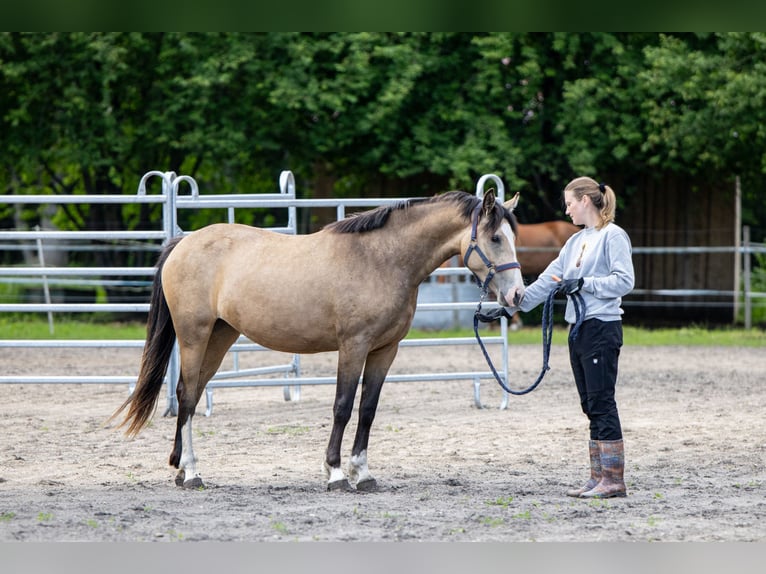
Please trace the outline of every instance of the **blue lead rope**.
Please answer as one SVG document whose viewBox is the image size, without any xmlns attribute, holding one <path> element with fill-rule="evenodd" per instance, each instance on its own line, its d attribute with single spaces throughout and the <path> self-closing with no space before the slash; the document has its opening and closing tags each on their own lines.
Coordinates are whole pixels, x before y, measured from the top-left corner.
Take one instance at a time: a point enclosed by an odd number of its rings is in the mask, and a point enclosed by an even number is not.
<svg viewBox="0 0 766 574">
<path fill-rule="evenodd" d="M 478 331 L 479 321 L 490 322 L 499 319 L 507 313 L 501 308 L 486 314 L 481 313 L 481 306 L 486 290 L 482 295 L 474 315 L 474 333 L 488 365 L 501 388 L 508 393 L 514 395 L 523 395 L 532 391 L 540 384 L 546 373 L 550 369 L 549 360 L 553 329 L 553 302 L 559 288 L 553 287 L 544 304 L 542 318 L 543 365 L 540 373 L 534 383 L 526 389 L 519 391 L 513 390 L 505 384 L 495 368 Z M 586 306 L 582 296 L 579 292 L 571 295 L 575 310 L 576 320 L 569 334 L 569 341 L 575 340 L 584 319 Z"/>
</svg>

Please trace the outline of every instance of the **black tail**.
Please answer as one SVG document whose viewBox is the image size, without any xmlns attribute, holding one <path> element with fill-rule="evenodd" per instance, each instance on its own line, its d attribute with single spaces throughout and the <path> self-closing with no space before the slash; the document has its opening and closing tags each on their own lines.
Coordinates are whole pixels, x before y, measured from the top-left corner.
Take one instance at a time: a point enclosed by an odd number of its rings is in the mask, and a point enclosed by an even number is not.
<svg viewBox="0 0 766 574">
<path fill-rule="evenodd" d="M 138 380 L 134 391 L 112 416 L 110 420 L 114 418 L 129 406 L 128 412 L 120 426 L 130 423 L 125 434 L 134 436 L 144 427 L 155 410 L 157 401 L 164 379 L 176 337 L 170 313 L 162 287 L 162 269 L 169 255 L 182 238 L 178 237 L 170 240 L 163 249 L 156 266 L 156 273 L 154 278 L 147 324 L 147 337 L 143 352 Z"/>
</svg>

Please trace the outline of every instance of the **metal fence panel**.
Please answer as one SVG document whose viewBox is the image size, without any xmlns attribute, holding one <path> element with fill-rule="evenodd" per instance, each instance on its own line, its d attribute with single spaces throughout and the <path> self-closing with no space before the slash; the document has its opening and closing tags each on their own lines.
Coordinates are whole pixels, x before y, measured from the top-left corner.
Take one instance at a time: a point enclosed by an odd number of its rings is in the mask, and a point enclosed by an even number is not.
<svg viewBox="0 0 766 574">
<path fill-rule="evenodd" d="M 271 229 L 284 233 L 297 234 L 296 208 L 301 207 L 335 207 L 338 219 L 343 218 L 347 208 L 372 207 L 396 203 L 402 200 L 388 198 L 303 200 L 296 198 L 294 177 L 291 172 L 283 172 L 280 177 L 280 194 L 201 195 L 196 182 L 188 176 L 177 176 L 172 172 L 151 171 L 142 176 L 136 196 L 108 195 L 92 196 L 0 195 L 0 202 L 26 204 L 112 203 L 116 204 L 159 203 L 163 205 L 162 229 L 151 231 L 0 231 L 0 240 L 12 242 L 58 240 L 72 241 L 131 239 L 140 241 L 169 239 L 185 232 L 178 227 L 178 209 L 225 208 L 229 210 L 229 220 L 233 222 L 234 210 L 240 208 L 285 208 L 288 212 L 288 226 Z M 213 388 L 252 386 L 282 386 L 285 400 L 299 400 L 301 384 L 334 384 L 335 378 L 301 376 L 300 357 L 295 355 L 290 363 L 251 369 L 239 369 L 238 353 L 267 350 L 242 338 L 231 350 L 235 369 L 217 373 L 208 385 L 206 414 L 211 414 Z M 47 281 L 48 277 L 146 276 L 150 281 L 155 268 L 65 268 L 61 267 L 17 268 L 0 268 L 0 278 L 31 277 Z M 22 303 L 0 304 L 0 312 L 66 312 L 147 313 L 149 303 L 133 304 L 101 303 L 84 304 L 70 303 L 48 303 Z M 132 390 L 136 377 L 112 376 L 32 376 L 0 376 L 0 384 L 128 384 Z M 143 347 L 143 341 L 122 341 L 0 340 L 0 348 L 36 348 L 47 347 L 70 348 L 128 348 Z M 391 375 L 386 381 L 403 382 L 438 380 L 472 380 L 474 384 L 474 399 L 479 406 L 481 380 L 493 379 L 492 372 L 476 371 Z M 167 403 L 165 414 L 177 414 L 178 407 L 175 392 L 179 371 L 177 349 L 172 357 L 165 383 L 167 387 Z M 474 309 L 477 303 L 447 301 L 418 304 L 417 314 L 442 311 L 465 313 Z M 401 347 L 476 344 L 473 338 L 402 340 Z M 500 336 L 485 337 L 485 344 L 502 346 L 504 361 L 500 374 L 508 382 L 507 321 L 502 319 Z M 477 195 L 483 195 L 484 182 L 493 180 L 500 199 L 504 197 L 504 186 L 497 176 L 489 174 L 477 182 Z M 153 196 L 146 193 L 146 181 L 154 176 L 162 179 L 162 194 Z M 469 275 L 467 268 L 438 270 L 435 275 Z M 180 184 L 187 184 L 191 191 L 190 195 L 179 195 Z M 506 393 L 499 407 L 506 409 L 508 398 Z M 485 303 L 485 309 L 497 308 L 497 303 Z M 257 378 L 265 374 L 283 376 L 274 378 Z"/>
</svg>

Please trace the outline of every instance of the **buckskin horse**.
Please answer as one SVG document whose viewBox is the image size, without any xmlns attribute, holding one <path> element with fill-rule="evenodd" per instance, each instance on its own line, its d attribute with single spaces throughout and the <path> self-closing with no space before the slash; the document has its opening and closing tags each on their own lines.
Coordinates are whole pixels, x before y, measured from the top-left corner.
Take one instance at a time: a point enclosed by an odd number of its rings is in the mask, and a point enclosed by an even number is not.
<svg viewBox="0 0 766 574">
<path fill-rule="evenodd" d="M 418 286 L 446 259 L 460 252 L 476 277 L 494 293 L 501 307 L 520 303 L 524 288 L 515 246 L 518 227 L 513 213 L 519 195 L 502 204 L 491 189 L 482 198 L 458 190 L 426 198 L 411 199 L 347 217 L 312 234 L 293 236 L 237 224 L 214 224 L 167 243 L 160 255 L 152 289 L 146 341 L 135 391 L 114 413 L 113 418 L 128 409 L 119 426 L 127 425 L 126 435 L 137 435 L 154 412 L 175 339 L 180 348 L 180 374 L 177 387 L 178 409 L 176 432 L 169 464 L 179 469 L 174 483 L 187 488 L 204 487 L 192 446 L 192 423 L 198 401 L 228 350 L 241 334 L 272 350 L 294 353 L 338 352 L 337 379 L 332 428 L 323 464 L 329 490 L 375 490 L 376 482 L 368 468 L 368 440 L 384 379 L 411 324 L 416 307 Z M 357 427 L 346 476 L 341 467 L 341 441 L 352 411 L 360 376 L 362 388 Z"/>
</svg>

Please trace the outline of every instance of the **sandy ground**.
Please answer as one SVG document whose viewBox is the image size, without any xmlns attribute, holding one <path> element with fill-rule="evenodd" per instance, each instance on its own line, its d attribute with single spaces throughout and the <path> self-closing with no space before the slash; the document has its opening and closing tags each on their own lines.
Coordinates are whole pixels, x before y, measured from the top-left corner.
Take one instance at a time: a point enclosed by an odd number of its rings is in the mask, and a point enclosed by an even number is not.
<svg viewBox="0 0 766 574">
<path fill-rule="evenodd" d="M 0 409 L 0 541 L 411 541 L 766 541 L 766 424 L 766 350 L 745 348 L 625 347 L 617 393 L 625 435 L 627 499 L 588 501 L 565 497 L 566 489 L 581 484 L 587 473 L 587 423 L 579 408 L 563 345 L 552 351 L 551 370 L 538 390 L 523 397 L 511 397 L 509 410 L 499 411 L 500 391 L 492 381 L 482 383 L 482 399 L 489 408 L 474 407 L 472 382 L 388 383 L 384 389 L 370 443 L 370 468 L 380 484 L 377 493 L 327 492 L 320 468 L 330 429 L 333 386 L 303 386 L 301 401 L 285 402 L 281 388 L 215 389 L 213 416 L 195 416 L 195 447 L 206 490 L 184 490 L 173 485 L 174 470 L 167 466 L 176 419 L 162 417 L 164 394 L 150 427 L 133 440 L 103 423 L 128 394 L 125 385 L 4 385 Z M 0 350 L 3 374 L 136 374 L 139 350 Z M 487 370 L 478 346 L 400 350 L 392 373 Z M 522 345 L 510 347 L 517 388 L 532 382 L 540 369 L 540 347 Z M 303 375 L 333 375 L 335 357 L 331 354 L 302 357 Z M 262 352 L 242 359 L 245 366 L 285 360 Z M 355 428 L 353 422 L 347 430 L 343 453 L 347 458 Z"/>
</svg>

